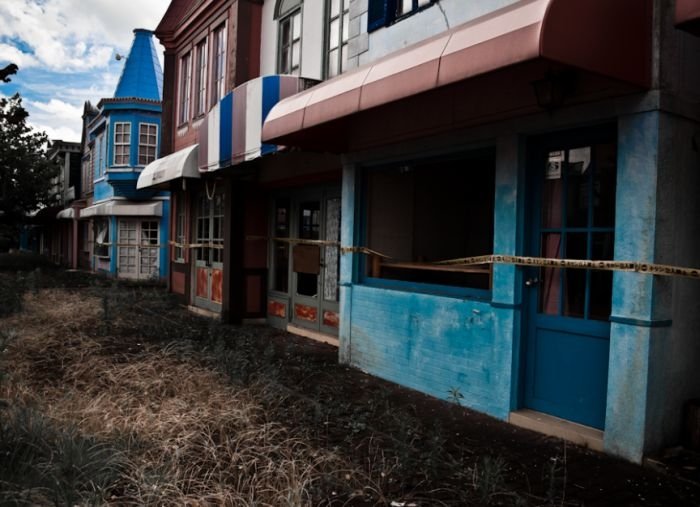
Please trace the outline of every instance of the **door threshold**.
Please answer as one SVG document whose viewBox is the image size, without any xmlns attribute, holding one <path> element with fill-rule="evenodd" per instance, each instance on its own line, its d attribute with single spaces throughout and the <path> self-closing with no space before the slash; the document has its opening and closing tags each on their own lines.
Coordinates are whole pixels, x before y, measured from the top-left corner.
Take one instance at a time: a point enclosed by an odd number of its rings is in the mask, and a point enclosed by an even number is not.
<svg viewBox="0 0 700 507">
<path fill-rule="evenodd" d="M 319 342 L 328 344 L 339 348 L 339 340 L 337 337 L 308 329 L 290 324 L 288 324 L 286 330 L 289 333 L 305 337 Z"/>
<path fill-rule="evenodd" d="M 598 429 L 594 428 L 529 409 L 520 409 L 509 414 L 509 422 L 514 425 L 527 429 L 566 440 L 578 445 L 586 447 L 596 451 L 603 452 L 603 440 L 604 432 Z"/>
<path fill-rule="evenodd" d="M 216 320 L 221 320 L 221 313 L 213 311 L 194 306 L 195 305 L 188 305 L 187 307 L 188 311 L 200 316 Z"/>
</svg>

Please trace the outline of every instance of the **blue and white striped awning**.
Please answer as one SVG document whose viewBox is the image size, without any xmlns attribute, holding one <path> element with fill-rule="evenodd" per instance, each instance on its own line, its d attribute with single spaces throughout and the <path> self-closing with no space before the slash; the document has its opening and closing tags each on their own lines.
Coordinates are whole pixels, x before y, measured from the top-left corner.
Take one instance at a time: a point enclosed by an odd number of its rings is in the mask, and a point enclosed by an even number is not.
<svg viewBox="0 0 700 507">
<path fill-rule="evenodd" d="M 282 99 L 297 93 L 301 90 L 302 82 L 299 77 L 284 75 L 271 75 L 253 79 L 239 86 L 220 100 L 205 117 L 199 129 L 199 171 L 204 172 L 213 171 L 251 160 L 278 150 L 278 145 L 262 143 L 261 138 L 262 125 L 273 106 Z"/>
</svg>

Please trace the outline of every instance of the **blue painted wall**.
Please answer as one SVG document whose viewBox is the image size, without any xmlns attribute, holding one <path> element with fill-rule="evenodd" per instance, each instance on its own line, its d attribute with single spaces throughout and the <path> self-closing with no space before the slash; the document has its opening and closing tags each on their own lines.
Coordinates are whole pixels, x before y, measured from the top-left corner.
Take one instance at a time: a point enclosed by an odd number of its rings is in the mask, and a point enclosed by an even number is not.
<svg viewBox="0 0 700 507">
<path fill-rule="evenodd" d="M 607 404 L 604 445 L 606 450 L 634 461 L 640 461 L 644 453 L 648 425 L 647 418 L 651 344 L 664 330 L 650 327 L 654 317 L 654 292 L 657 279 L 643 274 L 616 272 L 613 278 L 613 293 Z M 618 176 L 616 206 L 615 259 L 655 262 L 657 167 L 659 143 L 659 112 L 651 112 L 632 115 L 619 119 L 618 130 Z"/>
<path fill-rule="evenodd" d="M 500 418 L 506 418 L 510 410 L 510 367 L 511 345 L 510 337 L 494 337 L 495 314 L 489 303 L 398 291 L 355 285 L 352 291 L 352 338 L 350 354 L 352 365 L 399 384 L 445 399 L 456 390 L 463 395 L 465 405 Z"/>
<path fill-rule="evenodd" d="M 340 361 L 367 371 L 372 374 L 448 401 L 458 392 L 463 405 L 505 420 L 514 405 L 517 388 L 517 365 L 519 318 L 518 302 L 520 298 L 519 275 L 514 267 L 504 267 L 495 273 L 501 287 L 493 293 L 499 308 L 493 308 L 490 301 L 426 294 L 359 284 L 358 268 L 361 256 L 349 253 L 341 258 L 340 337 Z M 497 232 L 493 241 L 500 251 L 514 253 L 518 250 L 519 214 L 523 199 L 518 190 L 520 182 L 519 146 L 517 136 L 499 140 L 496 168 L 497 203 L 495 220 Z M 360 225 L 359 171 L 349 164 L 344 171 L 341 241 L 343 245 L 358 245 Z"/>
</svg>

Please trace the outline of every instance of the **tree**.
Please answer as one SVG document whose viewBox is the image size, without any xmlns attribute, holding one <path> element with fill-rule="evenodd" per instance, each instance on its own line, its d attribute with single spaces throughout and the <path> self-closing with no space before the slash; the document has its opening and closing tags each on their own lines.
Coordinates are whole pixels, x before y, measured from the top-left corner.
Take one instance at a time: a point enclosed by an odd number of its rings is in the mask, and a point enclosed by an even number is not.
<svg viewBox="0 0 700 507">
<path fill-rule="evenodd" d="M 45 133 L 33 131 L 27 123 L 28 112 L 22 107 L 22 100 L 18 93 L 8 98 L 0 98 L 0 222 L 15 227 L 21 223 L 27 214 L 49 204 L 49 190 L 51 186 L 51 178 L 57 175 L 57 165 L 46 157 L 48 138 Z"/>
</svg>

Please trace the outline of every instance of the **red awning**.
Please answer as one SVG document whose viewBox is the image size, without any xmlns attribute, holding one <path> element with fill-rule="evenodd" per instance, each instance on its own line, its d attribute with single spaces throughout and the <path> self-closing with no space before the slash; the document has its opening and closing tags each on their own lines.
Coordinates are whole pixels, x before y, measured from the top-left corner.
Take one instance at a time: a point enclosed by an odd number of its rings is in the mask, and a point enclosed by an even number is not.
<svg viewBox="0 0 700 507">
<path fill-rule="evenodd" d="M 700 36 L 700 0 L 676 0 L 675 22 L 678 27 L 687 31 L 697 36 Z"/>
<path fill-rule="evenodd" d="M 285 144 L 286 136 L 425 92 L 518 64 L 538 60 L 548 61 L 592 73 L 643 88 L 649 87 L 651 78 L 651 0 L 522 0 L 510 6 L 452 29 L 432 38 L 401 50 L 368 65 L 350 71 L 315 87 L 281 101 L 272 109 L 265 122 L 262 135 L 264 141 Z"/>
</svg>

